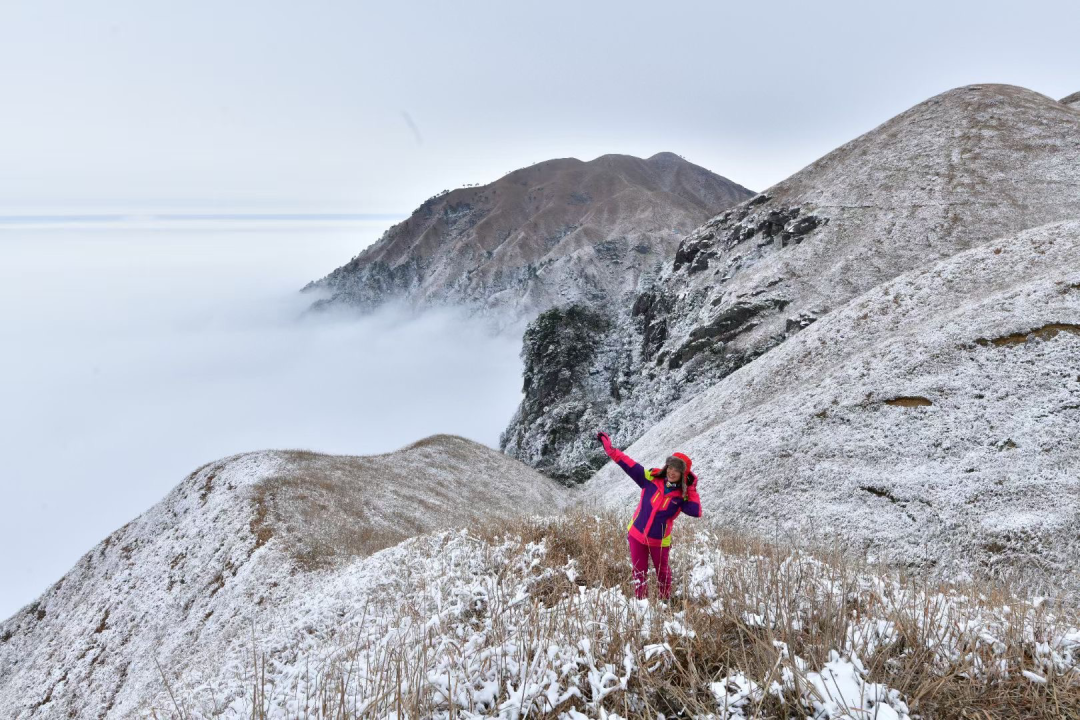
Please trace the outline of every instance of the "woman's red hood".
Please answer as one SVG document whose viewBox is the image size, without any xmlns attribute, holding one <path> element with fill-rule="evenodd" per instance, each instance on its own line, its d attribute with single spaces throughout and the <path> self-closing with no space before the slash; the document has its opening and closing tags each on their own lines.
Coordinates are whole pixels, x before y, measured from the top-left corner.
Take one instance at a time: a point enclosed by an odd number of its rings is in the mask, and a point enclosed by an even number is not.
<svg viewBox="0 0 1080 720">
<path fill-rule="evenodd" d="M 698 478 L 690 469 L 691 463 L 690 459 L 686 456 L 680 453 L 674 453 L 673 456 L 678 457 L 684 461 L 687 469 L 686 473 L 687 485 L 688 487 L 695 486 Z M 657 479 L 663 479 L 663 467 L 651 468 L 650 471 L 653 477 Z"/>
</svg>

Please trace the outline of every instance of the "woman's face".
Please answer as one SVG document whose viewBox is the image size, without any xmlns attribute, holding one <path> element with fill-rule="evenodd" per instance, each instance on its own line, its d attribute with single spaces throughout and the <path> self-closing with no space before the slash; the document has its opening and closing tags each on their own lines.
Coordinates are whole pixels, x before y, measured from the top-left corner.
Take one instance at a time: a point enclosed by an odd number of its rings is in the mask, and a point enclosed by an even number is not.
<svg viewBox="0 0 1080 720">
<path fill-rule="evenodd" d="M 666 469 L 666 475 L 667 481 L 673 483 L 677 483 L 681 481 L 681 473 L 678 469 L 674 467 L 669 465 Z"/>
</svg>

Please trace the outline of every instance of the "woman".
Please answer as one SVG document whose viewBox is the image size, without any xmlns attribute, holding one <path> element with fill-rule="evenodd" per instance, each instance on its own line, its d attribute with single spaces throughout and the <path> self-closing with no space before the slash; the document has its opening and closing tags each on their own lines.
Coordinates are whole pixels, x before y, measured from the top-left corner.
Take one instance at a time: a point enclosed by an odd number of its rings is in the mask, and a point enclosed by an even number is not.
<svg viewBox="0 0 1080 720">
<path fill-rule="evenodd" d="M 638 506 L 628 527 L 628 540 L 632 564 L 636 598 L 647 598 L 647 579 L 650 555 L 657 574 L 660 599 L 670 598 L 672 576 L 668 560 L 673 522 L 681 512 L 694 517 L 701 517 L 701 505 L 696 486 L 697 478 L 691 471 L 692 461 L 684 453 L 675 452 L 667 459 L 663 468 L 646 469 L 611 444 L 610 438 L 605 432 L 598 432 L 597 436 L 606 454 L 622 468 L 642 489 Z"/>
</svg>

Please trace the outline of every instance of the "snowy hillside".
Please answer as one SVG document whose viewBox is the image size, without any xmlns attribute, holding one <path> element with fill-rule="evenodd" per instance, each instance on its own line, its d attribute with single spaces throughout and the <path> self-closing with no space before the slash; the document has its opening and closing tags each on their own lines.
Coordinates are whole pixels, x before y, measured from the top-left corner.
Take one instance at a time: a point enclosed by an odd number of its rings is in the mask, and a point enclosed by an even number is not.
<svg viewBox="0 0 1080 720">
<path fill-rule="evenodd" d="M 531 465 L 555 468 L 563 475 L 575 476 L 605 460 L 588 442 L 590 428 L 608 427 L 617 443 L 638 439 L 659 417 L 865 291 L 904 272 L 926 266 L 994 238 L 1052 222 L 1080 217 L 1080 110 L 1026 89 L 1001 84 L 960 87 L 929 99 L 837 149 L 762 194 L 708 221 L 684 240 L 657 283 L 624 307 L 615 307 L 594 352 L 568 371 L 580 379 L 543 398 L 528 393 L 504 437 L 503 449 Z M 525 349 L 527 366 L 544 348 Z"/>
<path fill-rule="evenodd" d="M 18 717 L 307 718 L 322 720 L 397 717 L 547 717 L 567 720 L 686 716 L 732 719 L 805 717 L 839 720 L 910 720 L 917 717 L 983 717 L 988 707 L 1004 717 L 1041 717 L 1080 710 L 1080 635 L 1074 611 L 1039 597 L 1000 595 L 981 599 L 967 587 L 927 586 L 794 552 L 745 543 L 702 522 L 680 530 L 673 562 L 678 582 L 672 607 L 638 602 L 629 593 L 623 524 L 612 517 L 575 513 L 561 520 L 524 520 L 505 524 L 506 533 L 451 531 L 414 538 L 365 558 L 355 558 L 333 572 L 289 573 L 265 550 L 255 556 L 265 586 L 198 634 L 190 635 L 167 604 L 143 607 L 140 622 L 163 627 L 155 638 L 137 631 L 125 645 L 114 645 L 121 620 L 106 622 L 93 641 L 127 662 L 126 683 L 103 703 L 100 684 L 115 678 L 109 660 L 93 663 L 97 648 L 88 652 L 89 671 L 72 661 L 40 665 L 36 674 L 21 672 L 4 688 L 3 705 Z M 64 639 L 55 631 L 35 637 L 42 654 L 60 650 Z"/>
<path fill-rule="evenodd" d="M 657 463 L 675 449 L 688 453 L 694 461 L 706 516 L 759 533 L 826 537 L 879 556 L 924 567 L 983 569 L 1022 572 L 1051 590 L 1080 587 L 1080 448 L 1076 441 L 1080 418 L 1080 221 L 1068 221 L 993 240 L 990 233 L 978 247 L 884 283 L 823 318 L 777 348 L 698 395 L 654 426 L 626 450 L 643 463 Z M 587 493 L 608 505 L 630 507 L 638 489 L 610 464 L 587 483 Z"/>
<path fill-rule="evenodd" d="M 571 158 L 550 160 L 514 171 L 488 185 L 460 188 L 428 199 L 406 220 L 390 228 L 381 239 L 345 265 L 303 289 L 328 291 L 329 295 L 314 306 L 345 305 L 368 309 L 396 300 L 415 307 L 458 305 L 489 317 L 496 326 L 508 327 L 558 303 L 618 301 L 639 291 L 639 278 L 666 263 L 682 238 L 712 215 L 753 195 L 747 189 L 671 153 L 659 153 L 647 159 L 611 154 L 586 162 Z"/>
<path fill-rule="evenodd" d="M 0 704 L 5 718 L 68 718 L 127 717 L 145 702 L 162 696 L 162 679 L 156 663 L 183 677 L 231 671 L 224 661 L 239 658 L 250 642 L 252 621 L 299 634 L 315 614 L 331 611 L 332 603 L 321 594 L 334 592 L 341 568 L 355 559 L 419 533 L 450 527 L 473 527 L 526 510 L 557 513 L 567 497 L 566 490 L 528 468 L 484 446 L 455 436 L 437 435 L 383 456 L 335 457 L 300 451 L 266 451 L 233 456 L 197 469 L 157 505 L 105 539 L 33 604 L 0 624 Z"/>
</svg>

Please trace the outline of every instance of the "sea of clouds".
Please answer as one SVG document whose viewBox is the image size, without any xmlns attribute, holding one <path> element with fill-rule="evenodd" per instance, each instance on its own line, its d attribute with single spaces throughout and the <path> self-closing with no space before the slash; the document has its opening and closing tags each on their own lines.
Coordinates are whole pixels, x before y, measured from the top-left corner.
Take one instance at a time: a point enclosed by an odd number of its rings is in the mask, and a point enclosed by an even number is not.
<svg viewBox="0 0 1080 720">
<path fill-rule="evenodd" d="M 390 309 L 363 318 L 350 311 L 305 314 L 314 297 L 298 289 L 343 263 L 376 239 L 391 222 L 229 222 L 32 223 L 0 225 L 0 306 L 4 311 L 0 375 L 0 617 L 4 619 L 35 598 L 105 536 L 158 501 L 189 472 L 205 462 L 234 453 L 267 448 L 302 448 L 331 453 L 364 454 L 388 452 L 435 432 L 457 433 L 493 447 L 521 398 L 520 334 L 493 335 L 487 328 L 450 310 L 414 316 Z"/>
</svg>

